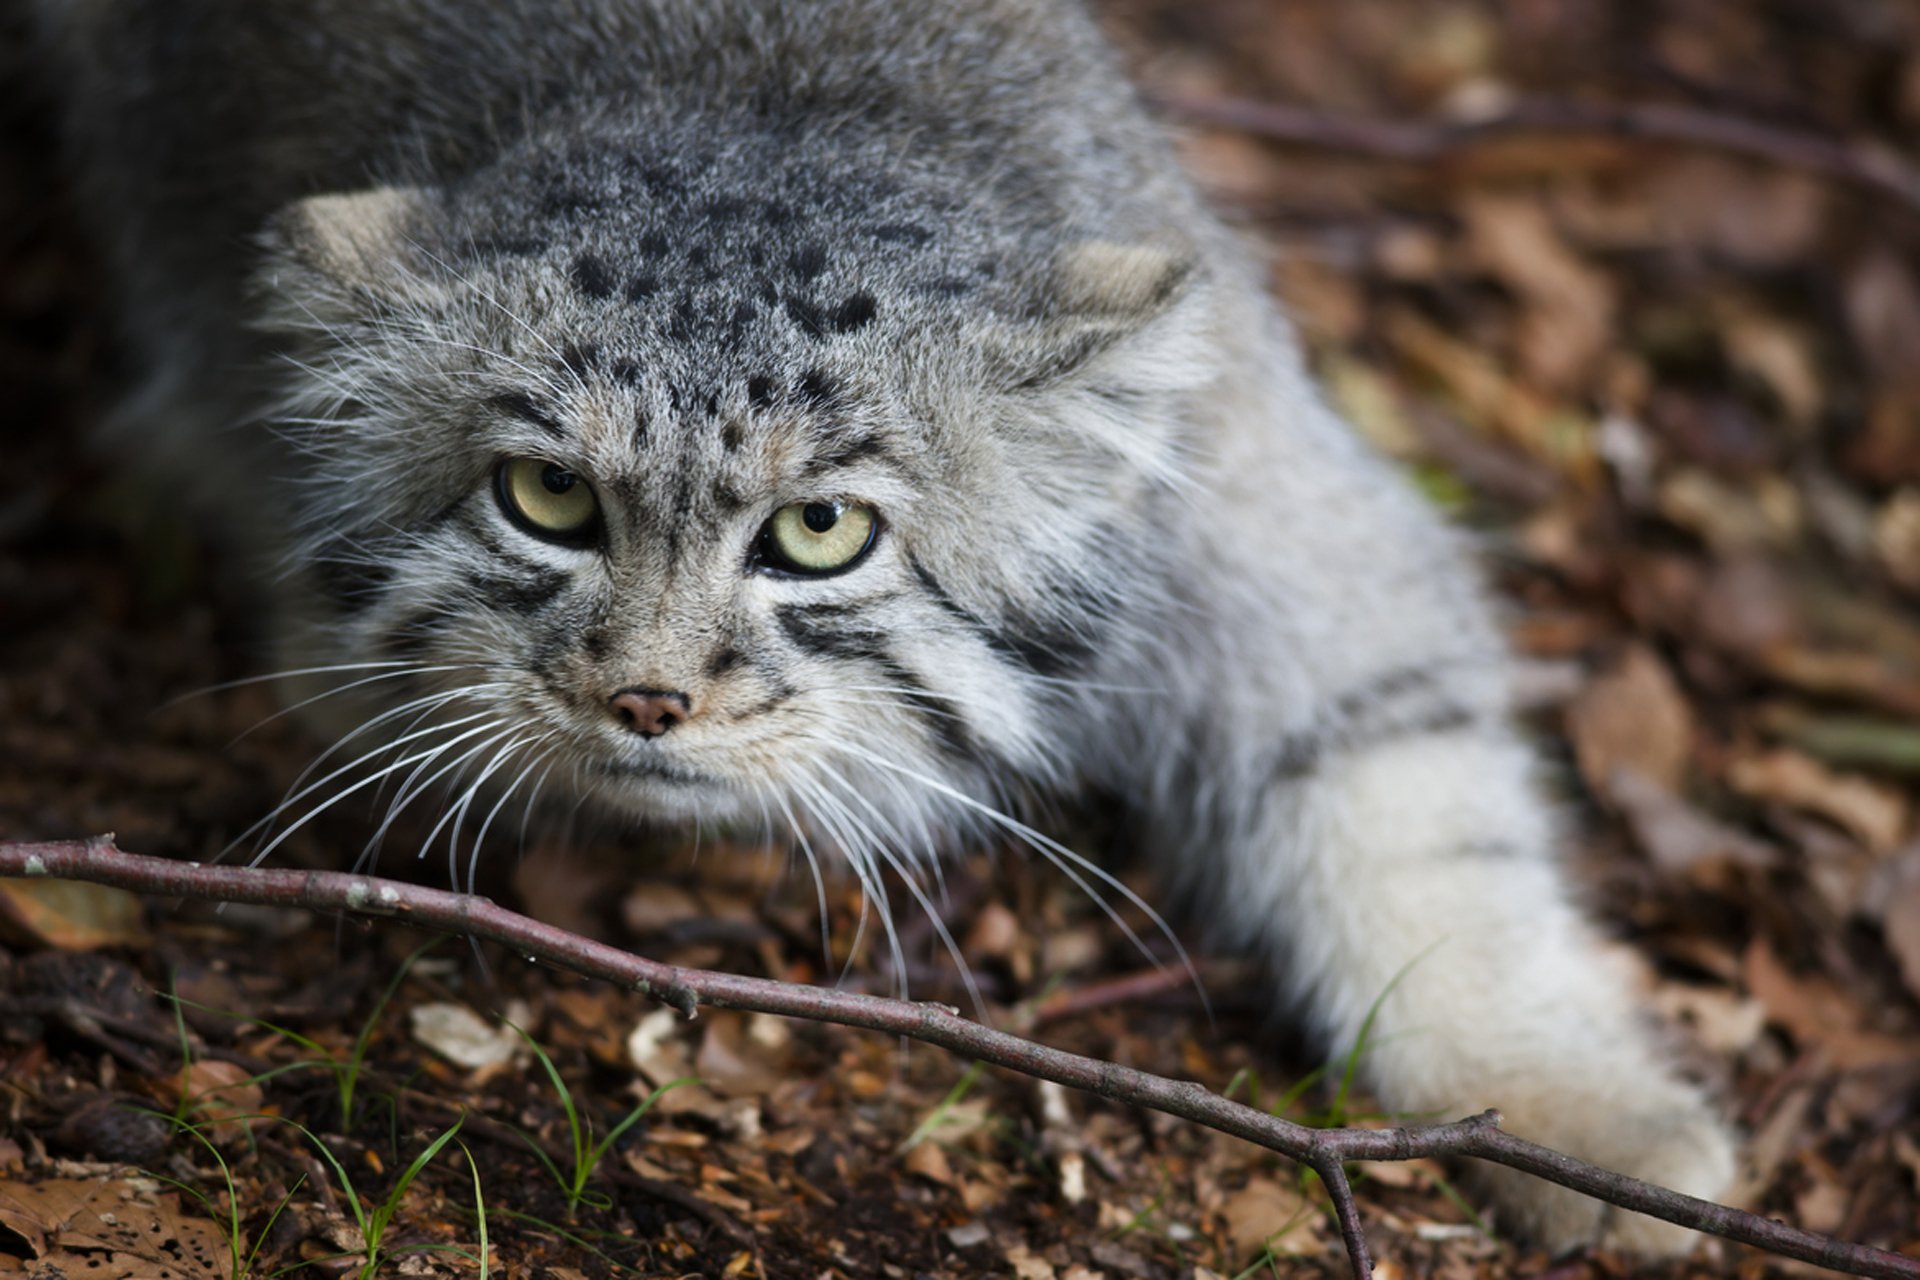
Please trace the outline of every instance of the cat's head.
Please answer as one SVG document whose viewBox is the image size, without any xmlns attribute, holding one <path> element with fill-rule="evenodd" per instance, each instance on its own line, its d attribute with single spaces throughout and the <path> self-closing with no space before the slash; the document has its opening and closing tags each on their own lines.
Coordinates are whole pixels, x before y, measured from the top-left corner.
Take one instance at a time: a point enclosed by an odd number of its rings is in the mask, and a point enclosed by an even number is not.
<svg viewBox="0 0 1920 1280">
<path fill-rule="evenodd" d="M 1055 782 L 1069 768 L 1059 718 L 1137 636 L 1133 621 L 1168 552 L 1163 519 L 1183 468 L 1179 396 L 1205 379 L 1192 257 L 1174 242 L 1047 227 L 975 193 L 930 194 L 907 179 L 834 175 L 771 151 L 754 164 L 648 163 L 615 149 L 443 187 L 389 187 L 306 199 L 275 220 L 256 282 L 261 327 L 285 368 L 270 425 L 286 440 L 286 482 L 272 491 L 297 529 L 288 664 L 332 668 L 302 693 L 354 686 L 315 705 L 352 708 L 335 732 L 375 724 L 341 750 L 450 796 L 474 795 L 474 819 L 508 788 L 570 787 L 638 816 L 780 819 L 801 811 L 838 843 L 924 843 L 928 827 L 964 822 L 1008 785 Z"/>
</svg>

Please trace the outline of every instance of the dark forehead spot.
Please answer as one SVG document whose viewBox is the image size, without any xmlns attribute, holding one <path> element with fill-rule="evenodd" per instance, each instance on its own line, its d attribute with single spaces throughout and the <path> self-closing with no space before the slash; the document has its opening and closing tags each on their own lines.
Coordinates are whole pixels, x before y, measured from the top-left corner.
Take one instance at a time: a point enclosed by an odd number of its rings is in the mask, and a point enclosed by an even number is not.
<svg viewBox="0 0 1920 1280">
<path fill-rule="evenodd" d="M 769 200 L 764 203 L 762 209 L 764 219 L 769 226 L 782 227 L 792 222 L 794 215 L 792 208 L 784 202 L 777 200 Z"/>
<path fill-rule="evenodd" d="M 913 286 L 917 291 L 930 296 L 942 298 L 957 298 L 972 292 L 975 286 L 971 281 L 955 277 L 943 277 L 937 279 L 921 282 Z"/>
<path fill-rule="evenodd" d="M 831 318 L 832 327 L 837 332 L 845 333 L 859 329 L 872 321 L 877 313 L 877 303 L 870 293 L 860 292 L 846 298 L 834 312 Z"/>
<path fill-rule="evenodd" d="M 933 233 L 925 228 L 910 223 L 887 223 L 869 227 L 869 234 L 877 240 L 887 243 L 904 243 L 914 247 L 923 246 L 933 239 Z"/>
<path fill-rule="evenodd" d="M 719 415 L 719 398 L 717 393 L 710 392 L 706 398 L 704 405 L 705 415 L 711 418 Z"/>
<path fill-rule="evenodd" d="M 687 255 L 688 263 L 696 268 L 703 268 L 707 266 L 711 257 L 711 248 L 705 244 L 697 244 L 690 249 Z"/>
<path fill-rule="evenodd" d="M 530 256 L 544 252 L 548 247 L 550 242 L 542 238 L 523 235 L 506 235 L 476 241 L 474 251 L 484 257 L 508 257 L 513 258 Z"/>
<path fill-rule="evenodd" d="M 622 359 L 615 362 L 610 369 L 611 376 L 620 384 L 631 389 L 638 389 L 641 384 L 641 373 L 639 367 L 634 361 Z"/>
<path fill-rule="evenodd" d="M 703 211 L 708 218 L 720 222 L 732 221 L 742 217 L 748 213 L 753 206 L 746 198 L 729 196 L 712 199 L 704 206 Z"/>
<path fill-rule="evenodd" d="M 538 427 L 554 437 L 562 437 L 565 433 L 558 419 L 544 409 L 527 394 L 519 391 L 509 391 L 491 397 L 487 403 L 498 411 Z"/>
<path fill-rule="evenodd" d="M 721 436 L 723 446 L 729 451 L 736 451 L 743 444 L 744 432 L 742 424 L 736 419 L 730 419 L 723 426 Z"/>
<path fill-rule="evenodd" d="M 561 217 L 580 212 L 599 208 L 605 203 L 601 197 L 591 192 L 574 188 L 555 187 L 544 194 L 541 204 L 541 213 L 548 217 Z"/>
<path fill-rule="evenodd" d="M 737 345 L 758 313 L 751 301 L 738 302 L 728 320 L 728 337 Z"/>
<path fill-rule="evenodd" d="M 612 296 L 615 286 L 613 272 L 604 259 L 594 253 L 582 253 L 575 258 L 571 268 L 570 277 L 575 288 L 590 298 L 605 299 Z"/>
<path fill-rule="evenodd" d="M 831 404 L 839 394 L 839 384 L 829 373 L 819 368 L 813 368 L 803 374 L 796 388 L 797 393 L 802 400 L 815 406 L 825 406 Z"/>
<path fill-rule="evenodd" d="M 788 262 L 792 270 L 804 280 L 812 280 L 825 271 L 827 263 L 827 253 L 825 247 L 818 243 L 810 243 L 796 248 L 789 256 Z"/>
<path fill-rule="evenodd" d="M 668 241 L 661 232 L 651 231 L 641 235 L 636 246 L 641 253 L 650 257 L 662 257 L 669 251 Z"/>
<path fill-rule="evenodd" d="M 625 289 L 625 297 L 630 301 L 639 302 L 653 295 L 658 290 L 658 278 L 654 273 L 642 271 L 631 279 Z"/>
<path fill-rule="evenodd" d="M 676 341 L 687 341 L 693 336 L 698 320 L 698 313 L 691 294 L 684 293 L 678 298 L 668 324 L 668 334 Z"/>
<path fill-rule="evenodd" d="M 600 365 L 601 353 L 599 347 L 591 343 L 573 343 L 565 347 L 559 354 L 559 362 L 565 370 L 578 379 L 583 379 Z"/>
<path fill-rule="evenodd" d="M 747 385 L 747 393 L 749 404 L 756 409 L 764 408 L 772 404 L 775 398 L 776 386 L 773 379 L 764 375 L 756 375 L 749 378 Z"/>
<path fill-rule="evenodd" d="M 826 331 L 827 321 L 818 306 L 810 301 L 789 295 L 784 302 L 785 313 L 800 327 L 807 337 L 816 339 L 822 337 Z"/>
</svg>

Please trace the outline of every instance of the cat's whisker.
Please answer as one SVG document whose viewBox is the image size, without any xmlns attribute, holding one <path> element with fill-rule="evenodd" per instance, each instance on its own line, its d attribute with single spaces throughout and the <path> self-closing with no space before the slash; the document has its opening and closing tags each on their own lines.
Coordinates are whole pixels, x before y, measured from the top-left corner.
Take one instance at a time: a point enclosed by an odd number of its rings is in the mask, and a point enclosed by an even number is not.
<svg viewBox="0 0 1920 1280">
<path fill-rule="evenodd" d="M 454 820 L 448 835 L 448 884 L 453 887 L 458 887 L 458 855 L 462 825 L 472 803 L 492 775 L 524 748 L 537 746 L 559 731 L 550 729 L 545 732 L 517 738 L 498 750 L 477 775 L 462 797 L 436 824 L 423 843 L 419 856 L 424 857 L 450 814 Z M 478 846 L 476 841 L 475 854 L 477 858 Z"/>
<path fill-rule="evenodd" d="M 803 854 L 815 888 L 821 937 L 823 964 L 831 966 L 830 918 L 828 899 L 821 866 L 806 832 L 804 824 L 800 822 L 784 792 L 776 787 L 772 794 L 785 819 L 787 825 Z"/>
<path fill-rule="evenodd" d="M 271 810 L 241 832 L 220 851 L 215 860 L 223 859 L 239 845 L 257 833 L 267 830 L 296 803 L 337 779 L 352 772 L 381 754 L 398 749 L 422 736 L 458 726 L 484 716 L 486 711 L 448 723 L 435 725 L 381 744 L 312 784 L 301 788 L 301 783 L 318 762 L 309 765 L 288 789 L 289 793 Z M 343 738 L 319 758 L 324 759 L 348 740 Z"/>
<path fill-rule="evenodd" d="M 519 731 L 519 726 L 510 721 L 496 719 L 482 729 L 494 729 L 506 725 L 500 732 L 469 747 L 422 779 L 435 762 L 432 758 L 419 764 L 396 791 L 383 818 L 364 847 L 356 867 L 373 855 L 404 811 L 436 782 L 467 763 L 487 748 Z M 450 750 L 457 742 L 446 744 Z"/>
<path fill-rule="evenodd" d="M 500 791 L 499 795 L 479 826 L 472 844 L 464 890 L 471 896 L 477 879 L 477 867 L 488 834 L 494 822 L 515 792 L 538 767 L 551 756 L 556 747 L 549 747 L 545 752 L 531 752 L 524 766 L 508 785 Z M 532 746 L 536 747 L 556 735 L 551 731 L 533 741 Z M 450 864 L 450 884 L 459 884 Z"/>
<path fill-rule="evenodd" d="M 986 1004 L 969 965 L 935 904 L 915 875 L 885 841 L 876 840 L 874 846 L 876 852 L 897 874 L 909 892 L 925 913 L 938 938 L 954 963 L 971 1002 L 982 1021 L 986 1021 Z M 831 773 L 823 776 L 828 785 L 838 784 L 839 789 L 848 799 L 862 807 L 898 841 L 899 832 L 881 811 L 855 789 Z M 906 979 L 904 967 L 900 971 L 903 996 Z"/>
<path fill-rule="evenodd" d="M 463 665 L 444 665 L 414 666 L 364 677 L 332 688 L 281 708 L 257 721 L 225 744 L 229 749 L 268 724 L 323 701 L 365 686 L 383 681 L 415 677 L 423 675 L 474 669 Z"/>
<path fill-rule="evenodd" d="M 1185 948 L 1164 918 L 1129 886 L 1082 855 L 995 808 L 981 802 L 951 786 L 861 748 L 842 742 L 835 748 L 876 767 L 913 780 L 1003 829 L 1047 858 L 1092 899 L 1144 957 L 1158 969 L 1166 968 L 1118 911 L 1075 870 L 1083 871 L 1122 896 L 1128 903 L 1143 913 L 1171 946 L 1210 1018 L 1212 1008 L 1196 967 Z"/>
<path fill-rule="evenodd" d="M 518 831 L 517 844 L 520 857 L 525 859 L 528 833 L 532 815 L 537 805 L 540 793 L 558 760 L 550 760 L 531 789 L 523 808 L 523 812 Z"/>
<path fill-rule="evenodd" d="M 506 688 L 497 681 L 426 694 L 406 701 L 368 718 L 355 728 L 345 733 L 307 764 L 288 787 L 288 794 L 300 788 L 307 778 L 349 743 L 388 722 L 414 712 L 418 712 L 399 734 L 383 742 L 340 771 L 345 772 L 420 735 L 415 731 L 423 720 L 448 703 L 483 692 Z M 467 722 L 487 713 L 483 710 L 457 720 L 427 727 L 426 733 L 437 727 L 449 727 Z"/>
<path fill-rule="evenodd" d="M 329 664 L 320 666 L 283 670 L 209 685 L 187 692 L 160 704 L 157 711 L 166 711 L 193 700 L 213 694 L 253 685 L 299 677 L 388 668 L 402 668 L 414 665 L 402 660 L 378 661 Z"/>
<path fill-rule="evenodd" d="M 467 738 L 497 726 L 500 721 L 493 721 L 461 734 L 449 741 L 429 748 L 422 752 L 382 768 L 371 776 L 349 786 L 310 810 L 284 829 L 253 858 L 250 865 L 258 866 L 282 843 L 297 831 L 343 799 L 382 778 L 423 758 L 430 761 Z"/>
<path fill-rule="evenodd" d="M 804 798 L 833 839 L 843 858 L 855 872 L 867 901 L 880 921 L 899 983 L 902 996 L 906 995 L 906 968 L 904 951 L 893 921 L 889 896 L 866 839 L 870 834 L 852 813 L 816 781 L 807 778 Z M 859 933 L 846 962 L 850 968 L 858 954 Z M 844 981 L 846 974 L 844 969 L 839 980 Z"/>
</svg>

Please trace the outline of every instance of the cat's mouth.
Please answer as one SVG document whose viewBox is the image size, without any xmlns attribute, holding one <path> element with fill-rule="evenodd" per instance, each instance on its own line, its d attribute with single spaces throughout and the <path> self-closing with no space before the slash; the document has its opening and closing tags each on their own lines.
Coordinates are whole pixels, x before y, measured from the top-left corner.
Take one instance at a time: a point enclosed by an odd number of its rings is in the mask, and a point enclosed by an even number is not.
<svg viewBox="0 0 1920 1280">
<path fill-rule="evenodd" d="M 722 780 L 714 776 L 664 761 L 651 756 L 642 756 L 635 758 L 598 760 L 593 765 L 591 771 L 615 778 L 641 778 L 683 785 L 712 787 L 722 785 Z"/>
</svg>

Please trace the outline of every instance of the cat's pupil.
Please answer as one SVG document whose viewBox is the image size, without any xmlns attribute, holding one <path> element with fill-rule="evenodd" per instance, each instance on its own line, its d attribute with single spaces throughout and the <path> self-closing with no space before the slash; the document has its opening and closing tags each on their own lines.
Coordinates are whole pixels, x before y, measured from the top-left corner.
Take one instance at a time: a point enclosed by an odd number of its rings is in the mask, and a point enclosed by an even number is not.
<svg viewBox="0 0 1920 1280">
<path fill-rule="evenodd" d="M 802 513 L 803 522 L 810 531 L 817 534 L 823 534 L 832 528 L 837 521 L 839 512 L 832 505 L 821 503 L 811 503 L 806 505 Z"/>
<path fill-rule="evenodd" d="M 542 474 L 542 484 L 548 492 L 558 495 L 568 492 L 577 482 L 577 476 L 555 464 L 548 464 Z"/>
</svg>

